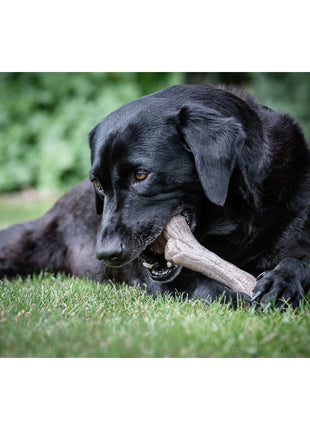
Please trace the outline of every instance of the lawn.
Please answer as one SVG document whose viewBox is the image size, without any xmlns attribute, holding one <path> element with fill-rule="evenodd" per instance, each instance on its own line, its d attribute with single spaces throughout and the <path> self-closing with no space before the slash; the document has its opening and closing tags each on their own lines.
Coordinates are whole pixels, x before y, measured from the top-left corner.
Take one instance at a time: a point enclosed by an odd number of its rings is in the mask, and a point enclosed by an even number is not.
<svg viewBox="0 0 310 430">
<path fill-rule="evenodd" d="M 5 228 L 12 224 L 30 220 L 38 217 L 44 214 L 47 210 L 51 208 L 58 196 L 55 194 L 45 194 L 39 193 L 33 190 L 24 190 L 26 191 L 15 193 L 6 193 L 0 194 L 0 229 Z"/>
<path fill-rule="evenodd" d="M 75 279 L 62 275 L 42 274 L 25 280 L 1 281 L 0 290 L 0 357 L 310 357 L 310 303 L 307 299 L 299 310 L 282 312 L 274 310 L 264 313 L 258 310 L 240 308 L 235 310 L 216 303 L 207 308 L 199 302 L 182 302 L 165 297 L 154 300 L 143 293 L 139 288 L 125 285 L 101 284 L 87 280 Z M 47 202 L 32 201 L 25 214 L 23 202 L 17 203 L 1 196 L 0 225 L 4 226 L 11 222 L 42 214 L 46 210 Z"/>
</svg>

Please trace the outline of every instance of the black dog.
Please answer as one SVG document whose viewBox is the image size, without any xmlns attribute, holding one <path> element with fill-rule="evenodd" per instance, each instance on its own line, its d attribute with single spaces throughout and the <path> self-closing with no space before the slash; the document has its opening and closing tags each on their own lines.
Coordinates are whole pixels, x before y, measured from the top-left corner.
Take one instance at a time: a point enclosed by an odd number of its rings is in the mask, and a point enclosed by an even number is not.
<svg viewBox="0 0 310 430">
<path fill-rule="evenodd" d="M 111 114 L 95 127 L 90 134 L 91 159 L 90 182 L 84 181 L 61 198 L 47 214 L 38 220 L 16 225 L 0 232 L 0 275 L 8 277 L 39 272 L 42 268 L 54 272 L 61 271 L 102 281 L 109 279 L 139 284 L 151 294 L 180 292 L 188 298 L 209 301 L 220 297 L 237 302 L 238 295 L 218 282 L 166 262 L 163 255 L 164 245 L 161 239 L 161 234 L 167 222 L 176 214 L 183 213 L 200 243 L 220 256 L 256 276 L 263 272 L 257 283 L 255 294 L 265 306 L 274 301 L 279 307 L 285 301 L 296 307 L 310 288 L 309 258 L 310 254 L 309 213 L 310 185 L 310 154 L 304 137 L 298 125 L 287 115 L 277 113 L 256 103 L 251 97 L 235 91 L 202 86 L 179 86 L 171 87 L 127 104 Z M 239 294 L 248 302 L 249 296 Z"/>
</svg>

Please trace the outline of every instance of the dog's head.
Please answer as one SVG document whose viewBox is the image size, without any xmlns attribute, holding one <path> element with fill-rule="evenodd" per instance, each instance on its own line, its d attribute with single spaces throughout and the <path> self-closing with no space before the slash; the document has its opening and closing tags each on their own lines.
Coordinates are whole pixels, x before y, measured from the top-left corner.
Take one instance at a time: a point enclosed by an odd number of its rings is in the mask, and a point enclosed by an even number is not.
<svg viewBox="0 0 310 430">
<path fill-rule="evenodd" d="M 162 232 L 168 221 L 178 213 L 185 213 L 193 227 L 196 209 L 203 199 L 217 205 L 224 205 L 227 196 L 229 181 L 245 142 L 245 134 L 241 125 L 235 117 L 224 115 L 215 109 L 191 101 L 182 103 L 163 97 L 148 96 L 124 106 L 111 114 L 98 124 L 90 134 L 90 140 L 92 167 L 90 171 L 90 178 L 95 188 L 97 213 L 102 215 L 102 223 L 97 239 L 97 257 L 112 266 L 119 267 L 141 255 L 150 271 L 151 277 L 162 282 L 172 281 L 180 271 L 179 267 L 167 265 L 163 255 L 164 247 Z"/>
</svg>

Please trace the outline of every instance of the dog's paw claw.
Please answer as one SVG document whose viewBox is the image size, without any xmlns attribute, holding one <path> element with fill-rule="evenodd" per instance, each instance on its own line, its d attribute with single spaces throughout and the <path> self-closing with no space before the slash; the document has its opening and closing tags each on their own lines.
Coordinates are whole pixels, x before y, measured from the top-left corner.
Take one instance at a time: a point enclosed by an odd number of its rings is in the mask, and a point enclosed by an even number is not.
<svg viewBox="0 0 310 430">
<path fill-rule="evenodd" d="M 253 302 L 263 293 L 261 291 L 257 291 L 253 296 L 251 299 L 251 302 Z"/>
</svg>

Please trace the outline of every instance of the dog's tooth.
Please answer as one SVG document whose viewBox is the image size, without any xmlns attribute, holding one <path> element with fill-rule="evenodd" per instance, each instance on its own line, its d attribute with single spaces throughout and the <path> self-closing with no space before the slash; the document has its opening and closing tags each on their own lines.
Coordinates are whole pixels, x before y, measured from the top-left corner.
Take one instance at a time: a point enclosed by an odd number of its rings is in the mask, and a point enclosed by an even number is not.
<svg viewBox="0 0 310 430">
<path fill-rule="evenodd" d="M 172 263 L 168 261 L 167 263 L 167 267 L 170 268 L 172 267 Z"/>
<path fill-rule="evenodd" d="M 143 266 L 149 269 L 153 269 L 152 268 L 154 264 L 150 264 L 144 261 L 143 264 Z"/>
</svg>

